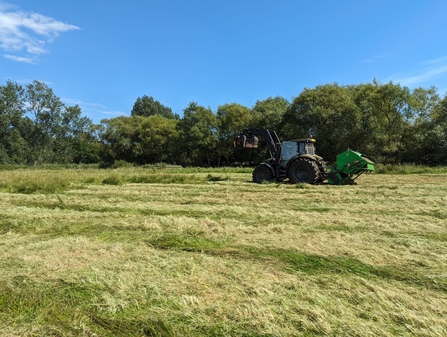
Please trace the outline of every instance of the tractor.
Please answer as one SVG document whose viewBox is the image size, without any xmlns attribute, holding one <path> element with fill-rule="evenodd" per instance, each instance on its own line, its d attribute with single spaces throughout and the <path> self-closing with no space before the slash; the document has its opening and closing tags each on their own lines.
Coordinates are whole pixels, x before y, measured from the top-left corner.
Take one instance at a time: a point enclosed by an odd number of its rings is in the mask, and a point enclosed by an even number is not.
<svg viewBox="0 0 447 337">
<path fill-rule="evenodd" d="M 374 163 L 357 152 L 348 149 L 348 150 L 337 156 L 337 164 L 328 171 L 324 159 L 316 154 L 315 144 L 316 140 L 310 136 L 308 138 L 281 142 L 276 132 L 266 129 L 246 128 L 237 135 L 234 140 L 234 148 L 255 149 L 259 147 L 259 137 L 264 138 L 270 154 L 270 158 L 256 167 L 253 172 L 253 181 L 257 183 L 261 183 L 265 181 L 283 181 L 287 179 L 293 184 L 300 183 L 306 183 L 313 184 L 320 183 L 327 179 L 329 184 L 340 185 L 349 184 L 353 183 L 356 178 L 365 172 L 374 170 Z"/>
<path fill-rule="evenodd" d="M 327 171 L 323 158 L 315 154 L 315 139 L 311 138 L 280 142 L 277 132 L 264 129 L 246 128 L 235 137 L 234 147 L 239 148 L 249 148 L 254 149 L 259 147 L 259 136 L 265 139 L 271 158 L 257 166 L 253 172 L 253 181 L 257 183 L 274 180 L 281 181 L 288 179 L 292 183 L 300 183 L 300 182 L 312 184 L 324 181 L 327 177 Z"/>
</svg>

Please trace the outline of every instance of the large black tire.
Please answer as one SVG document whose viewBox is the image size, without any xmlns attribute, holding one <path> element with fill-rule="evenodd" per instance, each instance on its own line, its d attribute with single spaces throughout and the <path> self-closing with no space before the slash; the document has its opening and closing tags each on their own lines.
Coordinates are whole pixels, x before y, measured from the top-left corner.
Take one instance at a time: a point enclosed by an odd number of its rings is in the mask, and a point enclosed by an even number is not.
<svg viewBox="0 0 447 337">
<path fill-rule="evenodd" d="M 320 160 L 322 161 L 317 162 L 317 164 L 319 171 L 319 175 L 317 181 L 317 183 L 320 183 L 324 181 L 328 176 L 328 174 L 326 166 L 324 162 L 324 161 Z"/>
<path fill-rule="evenodd" d="M 295 184 L 298 183 L 306 183 L 313 184 L 317 182 L 319 177 L 319 171 L 318 167 L 315 162 L 308 159 L 303 158 L 299 158 L 292 163 L 289 167 L 288 172 L 288 177 L 291 183 Z"/>
<path fill-rule="evenodd" d="M 273 178 L 273 174 L 271 170 L 268 166 L 264 165 L 259 165 L 259 166 L 255 168 L 252 175 L 253 179 L 253 181 L 257 183 L 261 183 L 265 181 L 271 181 Z"/>
</svg>

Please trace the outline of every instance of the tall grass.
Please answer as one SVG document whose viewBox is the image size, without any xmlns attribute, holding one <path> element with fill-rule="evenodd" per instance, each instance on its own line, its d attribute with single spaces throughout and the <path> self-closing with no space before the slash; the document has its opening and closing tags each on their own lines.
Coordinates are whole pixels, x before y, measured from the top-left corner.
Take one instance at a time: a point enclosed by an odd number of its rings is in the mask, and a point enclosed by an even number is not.
<svg viewBox="0 0 447 337">
<path fill-rule="evenodd" d="M 29 171 L 25 174 L 21 173 L 12 174 L 4 173 L 3 178 L 0 182 L 0 189 L 2 189 L 12 193 L 21 193 L 25 194 L 38 193 L 51 193 L 62 192 L 68 189 L 71 183 L 68 177 L 61 175 L 48 174 L 43 172 L 33 172 Z"/>
<path fill-rule="evenodd" d="M 447 174 L 447 166 L 427 166 L 411 164 L 403 164 L 399 165 L 393 164 L 394 165 L 389 164 L 385 165 L 381 164 L 375 165 L 375 173 L 382 174 Z"/>
<path fill-rule="evenodd" d="M 70 189 L 83 188 L 87 185 L 96 185 L 100 184 L 109 185 L 121 185 L 126 183 L 147 184 L 161 183 L 162 184 L 170 184 L 205 183 L 213 176 L 209 174 L 201 173 L 193 170 L 185 171 L 178 169 L 168 170 L 126 167 L 113 170 L 87 169 L 84 170 L 74 169 L 28 170 L 4 170 L 0 182 L 0 189 L 8 192 L 28 194 L 37 193 L 60 193 Z M 215 179 L 221 179 L 218 175 Z"/>
</svg>

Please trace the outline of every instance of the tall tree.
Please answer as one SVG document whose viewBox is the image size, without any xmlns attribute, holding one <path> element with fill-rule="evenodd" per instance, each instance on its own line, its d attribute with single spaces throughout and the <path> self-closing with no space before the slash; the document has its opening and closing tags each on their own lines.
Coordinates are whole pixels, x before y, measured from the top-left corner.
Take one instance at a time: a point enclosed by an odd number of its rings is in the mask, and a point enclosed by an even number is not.
<svg viewBox="0 0 447 337">
<path fill-rule="evenodd" d="M 58 146 L 59 150 L 57 152 L 60 162 L 88 163 L 99 162 L 99 149 L 97 141 L 92 135 L 92 129 L 93 123 L 88 117 L 82 116 L 81 108 L 77 105 L 64 108 L 61 114 L 61 122 L 58 137 Z"/>
<path fill-rule="evenodd" d="M 427 125 L 422 147 L 421 156 L 423 159 L 423 163 L 434 165 L 447 165 L 447 94 L 446 96 L 436 104 L 431 115 L 430 120 L 425 124 Z"/>
<path fill-rule="evenodd" d="M 178 126 L 179 136 L 179 155 L 182 162 L 188 165 L 206 165 L 211 166 L 216 155 L 217 141 L 217 137 L 216 133 L 217 127 L 217 118 L 210 108 L 206 108 L 197 104 L 196 102 L 191 102 L 183 111 L 183 118 L 179 120 Z"/>
<path fill-rule="evenodd" d="M 420 163 L 427 160 L 426 138 L 431 135 L 431 131 L 437 127 L 433 123 L 437 109 L 439 108 L 440 102 L 440 98 L 435 87 L 428 88 L 430 89 L 418 88 L 414 89 L 410 95 L 409 104 L 410 109 L 408 111 L 404 116 L 406 126 L 402 138 L 402 148 L 400 158 L 403 162 L 407 162 Z"/>
<path fill-rule="evenodd" d="M 290 111 L 286 115 L 287 124 L 284 129 L 288 139 L 306 137 L 310 134 L 316 138 L 317 144 L 318 154 L 323 156 L 325 159 L 333 161 L 337 154 L 349 148 L 361 150 L 362 146 L 362 141 L 360 123 L 360 112 L 353 100 L 351 92 L 349 88 L 334 84 L 320 85 L 313 89 L 304 89 L 302 93 L 293 100 Z"/>
<path fill-rule="evenodd" d="M 161 163 L 176 164 L 176 159 L 173 153 L 178 145 L 175 141 L 178 139 L 176 125 L 177 127 L 178 120 L 169 119 L 159 115 L 146 117 L 141 117 L 136 120 L 138 139 L 135 149 L 136 163 L 141 164 L 152 164 Z"/>
<path fill-rule="evenodd" d="M 26 159 L 27 145 L 26 141 L 22 136 L 21 130 L 23 126 L 23 116 L 25 113 L 25 100 L 24 96 L 25 92 L 22 86 L 12 82 L 8 81 L 5 86 L 0 86 L 0 164 L 11 163 L 24 163 Z"/>
<path fill-rule="evenodd" d="M 34 81 L 26 86 L 26 92 L 27 110 L 32 115 L 34 126 L 32 133 L 28 137 L 28 141 L 31 150 L 29 158 L 29 161 L 35 164 L 39 162 L 53 162 L 56 158 L 54 149 L 58 146 L 57 142 L 60 131 L 60 127 L 62 119 L 62 112 L 64 105 L 60 99 L 53 92 L 53 90 L 44 83 L 39 81 Z"/>
<path fill-rule="evenodd" d="M 178 115 L 173 113 L 171 108 L 165 106 L 158 101 L 154 100 L 154 97 L 149 97 L 146 95 L 144 95 L 140 98 L 139 96 L 133 106 L 131 113 L 132 116 L 142 116 L 146 117 L 150 116 L 159 115 L 169 119 L 178 119 Z"/>
<path fill-rule="evenodd" d="M 218 153 L 219 157 L 218 162 L 218 166 L 220 166 L 222 157 L 228 161 L 233 152 L 231 145 L 235 136 L 244 128 L 249 126 L 252 119 L 252 113 L 250 109 L 242 105 L 235 103 L 232 103 L 219 106 L 217 111 L 218 125 Z"/>
<path fill-rule="evenodd" d="M 99 136 L 104 145 L 103 154 L 105 161 L 112 163 L 116 160 L 122 160 L 133 163 L 142 164 L 152 164 L 162 162 L 169 163 L 173 163 L 175 159 L 172 154 L 173 150 L 175 146 L 174 141 L 177 137 L 176 126 L 177 121 L 159 115 L 149 116 L 150 117 L 136 116 L 127 117 L 123 116 L 101 121 L 101 129 Z"/>
<path fill-rule="evenodd" d="M 360 85 L 357 96 L 358 105 L 362 111 L 363 117 L 369 131 L 373 138 L 374 149 L 371 150 L 376 154 L 376 158 L 385 163 L 394 162 L 398 161 L 399 151 L 402 151 L 402 138 L 406 128 L 405 117 L 411 118 L 410 95 L 409 89 L 393 83 L 382 84 L 375 80 L 372 84 Z"/>
<path fill-rule="evenodd" d="M 290 104 L 287 99 L 279 96 L 274 97 L 270 97 L 264 100 L 258 100 L 255 104 L 252 109 L 253 113 L 253 118 L 251 123 L 253 127 L 257 128 L 274 130 L 280 134 L 281 134 L 281 130 L 283 119 L 289 108 Z"/>
</svg>

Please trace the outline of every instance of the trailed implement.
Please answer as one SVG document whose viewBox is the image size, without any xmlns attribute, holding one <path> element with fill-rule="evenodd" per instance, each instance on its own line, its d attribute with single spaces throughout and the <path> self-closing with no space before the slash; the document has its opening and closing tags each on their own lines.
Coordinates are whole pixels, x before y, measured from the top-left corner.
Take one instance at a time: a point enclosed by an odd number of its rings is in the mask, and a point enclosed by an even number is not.
<svg viewBox="0 0 447 337">
<path fill-rule="evenodd" d="M 351 184 L 361 175 L 366 172 L 370 172 L 374 171 L 374 163 L 370 160 L 362 155 L 361 153 L 350 150 L 350 149 L 336 156 L 336 166 L 331 168 L 331 171 L 328 175 L 328 184 L 338 185 Z"/>
</svg>

